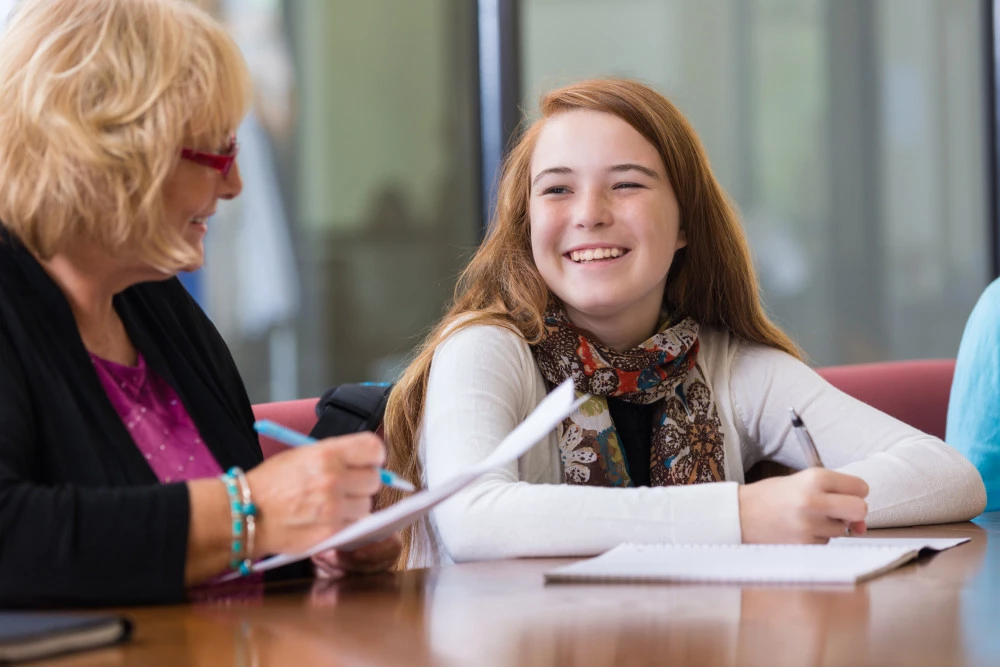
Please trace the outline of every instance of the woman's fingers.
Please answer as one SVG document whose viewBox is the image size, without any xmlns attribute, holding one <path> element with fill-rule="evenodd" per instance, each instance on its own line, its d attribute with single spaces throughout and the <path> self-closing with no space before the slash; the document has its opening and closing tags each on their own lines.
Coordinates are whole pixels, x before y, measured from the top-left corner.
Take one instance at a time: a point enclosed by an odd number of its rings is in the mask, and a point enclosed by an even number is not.
<svg viewBox="0 0 1000 667">
<path fill-rule="evenodd" d="M 339 504 L 339 511 L 335 513 L 333 522 L 338 528 L 342 525 L 349 524 L 369 515 L 371 511 L 371 502 L 369 497 L 345 497 L 340 500 Z"/>
<path fill-rule="evenodd" d="M 378 468 L 384 461 L 384 447 L 381 440 L 373 434 L 366 433 L 323 440 L 316 444 L 314 453 L 320 458 L 316 471 L 324 473 L 327 477 L 326 484 L 331 488 L 331 492 L 347 496 L 362 496 L 369 497 L 375 494 L 380 486 L 380 478 Z"/>
<path fill-rule="evenodd" d="M 380 572 L 389 569 L 396 561 L 401 550 L 401 540 L 396 534 L 387 538 L 352 551 L 340 551 L 332 549 L 313 556 L 312 560 L 316 568 L 318 576 L 325 577 L 338 577 L 347 572 L 365 574 Z"/>
<path fill-rule="evenodd" d="M 347 498 L 370 498 L 379 490 L 381 483 L 377 468 L 351 468 L 336 475 L 329 485 L 331 493 L 341 495 Z"/>
<path fill-rule="evenodd" d="M 382 441 L 374 434 L 364 433 L 327 439 L 309 446 L 288 451 L 272 457 L 249 473 L 248 478 L 259 511 L 258 526 L 258 544 L 262 553 L 273 553 L 295 551 L 307 548 L 371 513 L 372 497 L 380 487 L 379 466 L 384 462 L 385 454 Z"/>
<path fill-rule="evenodd" d="M 395 563 L 401 551 L 401 541 L 397 535 L 393 535 L 387 538 L 352 551 L 337 552 L 337 563 L 344 569 L 351 572 L 366 573 L 372 573 L 387 570 Z"/>
<path fill-rule="evenodd" d="M 331 549 L 312 556 L 312 561 L 316 568 L 317 576 L 324 578 L 335 578 L 341 576 L 344 571 L 339 561 L 337 551 Z"/>
</svg>

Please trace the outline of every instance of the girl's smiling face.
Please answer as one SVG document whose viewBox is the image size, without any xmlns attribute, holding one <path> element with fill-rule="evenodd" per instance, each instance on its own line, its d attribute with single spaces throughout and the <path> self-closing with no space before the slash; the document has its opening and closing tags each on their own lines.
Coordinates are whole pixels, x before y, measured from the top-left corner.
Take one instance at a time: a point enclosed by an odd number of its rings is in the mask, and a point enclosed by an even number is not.
<svg viewBox="0 0 1000 667">
<path fill-rule="evenodd" d="M 531 157 L 529 210 L 532 252 L 536 266 L 548 287 L 562 302 L 571 321 L 613 347 L 634 346 L 652 334 L 659 319 L 667 277 L 675 252 L 687 243 L 680 225 L 678 204 L 657 149 L 628 123 L 614 115 L 590 110 L 571 110 L 546 119 Z M 625 326 L 625 340 L 603 340 L 600 332 L 609 331 L 612 338 L 621 338 Z"/>
</svg>

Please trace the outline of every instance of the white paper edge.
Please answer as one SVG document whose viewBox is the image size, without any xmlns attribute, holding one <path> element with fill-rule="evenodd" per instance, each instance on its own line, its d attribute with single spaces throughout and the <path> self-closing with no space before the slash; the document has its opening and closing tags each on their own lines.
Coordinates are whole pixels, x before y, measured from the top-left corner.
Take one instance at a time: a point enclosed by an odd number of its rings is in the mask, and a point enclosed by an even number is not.
<svg viewBox="0 0 1000 667">
<path fill-rule="evenodd" d="M 368 516 L 341 530 L 329 538 L 298 554 L 280 554 L 258 562 L 253 566 L 252 571 L 261 572 L 304 559 L 329 549 L 352 550 L 384 538 L 407 526 L 487 472 L 518 458 L 544 438 L 589 397 L 583 396 L 574 400 L 573 381 L 568 379 L 548 394 L 529 416 L 504 438 L 494 451 L 484 460 L 435 487 L 418 492 L 389 507 Z M 238 578 L 239 572 L 232 572 L 219 580 L 226 581 Z"/>
</svg>

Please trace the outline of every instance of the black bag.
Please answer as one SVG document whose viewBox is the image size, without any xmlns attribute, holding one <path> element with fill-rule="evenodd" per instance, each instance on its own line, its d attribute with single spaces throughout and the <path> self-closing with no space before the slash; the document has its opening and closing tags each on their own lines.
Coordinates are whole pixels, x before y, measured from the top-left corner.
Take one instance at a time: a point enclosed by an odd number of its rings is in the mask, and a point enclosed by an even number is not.
<svg viewBox="0 0 1000 667">
<path fill-rule="evenodd" d="M 376 432 L 380 431 L 388 397 L 393 385 L 388 383 L 365 383 L 339 384 L 323 394 L 316 406 L 318 420 L 309 435 L 318 439 L 367 431 Z"/>
</svg>

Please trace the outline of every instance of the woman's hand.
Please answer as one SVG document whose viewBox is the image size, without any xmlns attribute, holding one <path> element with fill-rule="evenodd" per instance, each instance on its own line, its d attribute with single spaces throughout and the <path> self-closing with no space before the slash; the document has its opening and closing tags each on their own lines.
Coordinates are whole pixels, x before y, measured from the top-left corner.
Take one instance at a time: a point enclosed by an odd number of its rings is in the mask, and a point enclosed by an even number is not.
<svg viewBox="0 0 1000 667">
<path fill-rule="evenodd" d="M 300 552 L 329 537 L 342 528 L 371 513 L 372 495 L 381 487 L 377 468 L 384 462 L 385 454 L 382 440 L 369 432 L 326 439 L 309 446 L 288 450 L 270 458 L 246 475 L 258 510 L 254 556 L 273 553 Z"/>
<path fill-rule="evenodd" d="M 868 493 L 868 485 L 858 477 L 821 468 L 810 468 L 789 476 L 769 479 L 740 487 L 738 492 L 743 543 L 801 543 L 824 544 L 832 537 L 843 536 L 848 529 L 855 534 L 864 534 L 867 505 L 864 499 Z"/>
<path fill-rule="evenodd" d="M 402 544 L 398 535 L 393 535 L 382 540 L 364 546 L 354 551 L 340 551 L 333 549 L 315 555 L 312 559 L 319 577 L 338 577 L 348 573 L 371 574 L 388 570 L 397 560 L 401 551 Z"/>
</svg>

